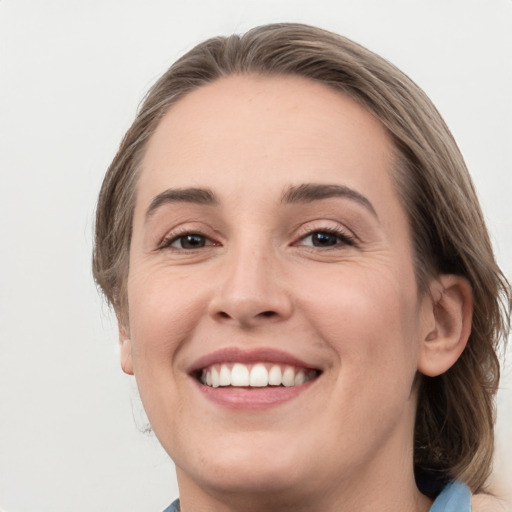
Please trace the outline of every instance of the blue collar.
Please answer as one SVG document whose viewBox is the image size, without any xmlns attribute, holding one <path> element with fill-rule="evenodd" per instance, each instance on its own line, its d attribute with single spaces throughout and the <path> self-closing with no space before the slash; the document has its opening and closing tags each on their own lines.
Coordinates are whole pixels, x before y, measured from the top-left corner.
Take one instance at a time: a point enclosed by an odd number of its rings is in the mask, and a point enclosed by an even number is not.
<svg viewBox="0 0 512 512">
<path fill-rule="evenodd" d="M 471 512 L 471 493 L 468 487 L 463 482 L 455 481 L 446 485 L 433 504 L 429 511 L 430 512 Z"/>
</svg>

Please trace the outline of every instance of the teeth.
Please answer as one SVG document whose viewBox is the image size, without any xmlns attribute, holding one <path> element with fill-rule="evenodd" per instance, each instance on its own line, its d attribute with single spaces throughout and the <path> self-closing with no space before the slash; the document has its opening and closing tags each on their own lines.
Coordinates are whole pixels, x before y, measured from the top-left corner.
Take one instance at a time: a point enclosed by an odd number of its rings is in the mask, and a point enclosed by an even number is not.
<svg viewBox="0 0 512 512">
<path fill-rule="evenodd" d="M 281 368 L 277 365 L 273 365 L 270 369 L 268 377 L 268 381 L 270 385 L 281 385 L 282 381 L 282 375 Z"/>
<path fill-rule="evenodd" d="M 305 383 L 306 381 L 306 376 L 304 372 L 305 371 L 300 370 L 302 371 L 297 372 L 294 379 L 294 385 L 297 386 Z"/>
<path fill-rule="evenodd" d="M 239 363 L 235 363 L 231 371 L 231 385 L 239 387 L 244 387 L 249 386 L 249 371 L 246 365 L 245 365 Z"/>
<path fill-rule="evenodd" d="M 294 368 L 288 366 L 285 369 L 282 376 L 282 384 L 286 387 L 290 387 L 294 385 L 295 383 L 295 373 Z"/>
<path fill-rule="evenodd" d="M 266 387 L 268 384 L 268 372 L 263 364 L 257 364 L 252 367 L 250 374 L 250 380 L 249 384 L 253 387 Z"/>
<path fill-rule="evenodd" d="M 277 364 L 259 363 L 248 365 L 240 363 L 226 364 L 214 365 L 204 369 L 200 377 L 200 381 L 204 384 L 211 387 L 225 387 L 229 386 L 238 387 L 256 387 L 279 386 L 291 387 L 301 385 L 315 378 L 319 374 L 314 370 L 306 370 L 297 368 L 290 366 L 281 366 Z"/>
<path fill-rule="evenodd" d="M 219 385 L 222 386 L 230 386 L 231 384 L 231 372 L 229 368 L 225 365 L 224 364 L 220 366 L 219 379 Z"/>
<path fill-rule="evenodd" d="M 219 377 L 219 373 L 215 367 L 214 366 L 211 370 L 211 385 L 214 387 L 219 387 L 220 381 Z"/>
</svg>

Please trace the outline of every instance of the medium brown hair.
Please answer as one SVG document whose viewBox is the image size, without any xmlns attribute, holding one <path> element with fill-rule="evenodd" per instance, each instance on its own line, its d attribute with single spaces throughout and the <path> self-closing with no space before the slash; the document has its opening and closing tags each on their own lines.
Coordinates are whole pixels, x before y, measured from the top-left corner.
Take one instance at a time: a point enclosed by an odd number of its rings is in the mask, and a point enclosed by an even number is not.
<svg viewBox="0 0 512 512">
<path fill-rule="evenodd" d="M 275 24 L 256 28 L 241 36 L 217 37 L 201 43 L 182 57 L 156 82 L 147 95 L 134 122 L 126 134 L 103 182 L 97 208 L 93 270 L 96 281 L 122 321 L 127 321 L 126 284 L 137 177 L 147 142 L 170 107 L 187 93 L 222 77 L 237 74 L 294 75 L 320 82 L 351 97 L 375 116 L 386 127 L 395 144 L 395 168 L 393 174 L 401 200 L 408 214 L 414 246 L 415 265 L 419 291 L 426 292 L 429 279 L 441 273 L 463 275 L 472 286 L 474 309 L 471 334 L 466 348 L 453 367 L 437 378 L 421 377 L 415 432 L 414 462 L 417 473 L 433 475 L 440 480 L 458 478 L 466 482 L 475 493 L 482 489 L 490 473 L 494 446 L 494 397 L 499 383 L 499 343 L 506 338 L 509 323 L 510 287 L 495 261 L 489 237 L 471 180 L 460 152 L 448 128 L 432 103 L 419 87 L 389 62 L 346 38 L 317 28 L 298 24 Z"/>
</svg>

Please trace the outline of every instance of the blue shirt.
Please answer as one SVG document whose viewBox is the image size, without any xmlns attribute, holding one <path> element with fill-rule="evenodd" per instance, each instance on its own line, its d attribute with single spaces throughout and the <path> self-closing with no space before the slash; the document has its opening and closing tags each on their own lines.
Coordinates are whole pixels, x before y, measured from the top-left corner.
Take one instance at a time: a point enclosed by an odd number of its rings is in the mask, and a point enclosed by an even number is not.
<svg viewBox="0 0 512 512">
<path fill-rule="evenodd" d="M 468 487 L 464 483 L 455 481 L 448 484 L 439 495 L 428 512 L 471 512 L 471 493 Z"/>
<path fill-rule="evenodd" d="M 430 512 L 471 512 L 471 493 L 468 487 L 464 483 L 455 481 L 447 484 L 438 496 L 429 511 Z M 164 510 L 164 512 L 180 512 L 179 500 L 175 500 L 169 507 Z"/>
</svg>

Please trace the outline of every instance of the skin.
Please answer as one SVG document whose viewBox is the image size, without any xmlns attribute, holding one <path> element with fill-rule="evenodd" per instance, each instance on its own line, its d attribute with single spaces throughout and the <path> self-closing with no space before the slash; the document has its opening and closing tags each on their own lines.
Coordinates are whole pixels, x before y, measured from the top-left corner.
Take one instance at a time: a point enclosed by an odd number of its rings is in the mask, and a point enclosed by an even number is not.
<svg viewBox="0 0 512 512">
<path fill-rule="evenodd" d="M 121 360 L 124 371 L 135 375 L 142 400 L 154 432 L 176 464 L 182 511 L 358 510 L 427 511 L 432 501 L 417 490 L 413 477 L 412 450 L 418 371 L 431 375 L 442 373 L 456 361 L 467 340 L 471 315 L 470 289 L 463 279 L 442 275 L 432 281 L 430 294 L 419 294 L 415 278 L 409 224 L 392 182 L 393 148 L 390 138 L 377 120 L 347 97 L 323 85 L 295 77 L 232 76 L 200 88 L 179 101 L 168 112 L 148 144 L 137 189 L 128 280 L 128 323 L 120 325 Z M 294 399 L 259 410 L 229 408 L 208 400 L 189 371 L 194 362 L 216 350 L 233 347 L 242 349 L 275 348 L 290 353 L 323 373 Z M 365 197 L 368 205 L 347 195 L 295 202 L 283 201 L 283 192 L 306 183 L 343 186 Z M 169 189 L 206 188 L 215 194 L 216 204 L 165 200 L 147 213 L 154 199 Z M 187 233 L 199 234 L 204 245 L 192 250 L 181 247 Z M 337 230 L 328 247 L 314 245 L 315 233 Z"/>
</svg>

